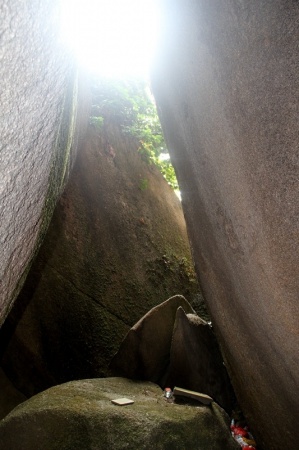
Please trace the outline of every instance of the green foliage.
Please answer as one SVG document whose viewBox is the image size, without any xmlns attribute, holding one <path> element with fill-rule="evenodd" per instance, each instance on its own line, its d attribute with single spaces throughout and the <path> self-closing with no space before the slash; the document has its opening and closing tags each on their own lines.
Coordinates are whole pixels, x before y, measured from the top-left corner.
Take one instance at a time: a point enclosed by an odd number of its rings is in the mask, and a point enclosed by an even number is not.
<svg viewBox="0 0 299 450">
<path fill-rule="evenodd" d="M 102 80 L 95 83 L 93 91 L 92 123 L 98 127 L 97 119 L 101 119 L 100 126 L 107 120 L 113 121 L 121 125 L 124 132 L 136 137 L 139 142 L 139 151 L 143 159 L 150 164 L 155 164 L 159 169 L 168 182 L 174 189 L 178 189 L 178 185 L 174 169 L 170 162 L 160 123 L 155 104 L 150 95 L 149 90 L 144 82 L 130 81 L 104 81 Z"/>
<path fill-rule="evenodd" d="M 148 180 L 146 179 L 141 179 L 139 185 L 140 190 L 144 191 L 145 190 L 148 188 Z"/>
<path fill-rule="evenodd" d="M 103 126 L 104 122 L 104 118 L 100 116 L 91 116 L 89 121 L 91 125 L 95 126 L 98 130 L 101 130 Z"/>
<path fill-rule="evenodd" d="M 185 257 L 179 257 L 175 254 L 171 252 L 162 256 L 162 260 L 166 268 L 169 270 L 175 271 L 175 273 L 179 274 L 180 277 L 187 277 L 189 282 L 196 282 L 196 276 L 194 270 L 194 268 L 190 260 L 189 260 Z"/>
</svg>

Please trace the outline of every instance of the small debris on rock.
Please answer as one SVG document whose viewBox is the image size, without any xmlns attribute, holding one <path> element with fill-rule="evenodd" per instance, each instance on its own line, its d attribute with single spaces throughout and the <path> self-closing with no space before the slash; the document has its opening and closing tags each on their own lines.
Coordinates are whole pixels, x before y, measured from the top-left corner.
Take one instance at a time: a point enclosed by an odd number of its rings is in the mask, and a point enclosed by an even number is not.
<svg viewBox="0 0 299 450">
<path fill-rule="evenodd" d="M 126 398 L 117 398 L 119 399 L 112 400 L 110 401 L 114 404 L 119 406 L 123 406 L 130 405 L 134 403 L 134 401 Z"/>
<path fill-rule="evenodd" d="M 182 396 L 191 398 L 199 401 L 204 404 L 208 405 L 209 404 L 213 401 L 212 397 L 209 396 L 205 394 L 194 391 L 189 390 L 177 387 L 174 387 L 173 395 L 176 396 Z"/>
<path fill-rule="evenodd" d="M 244 450 L 255 450 L 256 448 L 256 444 L 252 435 L 248 430 L 248 426 L 242 427 L 236 423 L 234 419 L 232 419 L 230 428 L 231 428 L 232 435 L 242 448 Z"/>
<path fill-rule="evenodd" d="M 167 399 L 171 398 L 173 397 L 173 393 L 171 389 L 172 388 L 166 387 L 164 390 L 164 395 L 166 398 Z"/>
</svg>

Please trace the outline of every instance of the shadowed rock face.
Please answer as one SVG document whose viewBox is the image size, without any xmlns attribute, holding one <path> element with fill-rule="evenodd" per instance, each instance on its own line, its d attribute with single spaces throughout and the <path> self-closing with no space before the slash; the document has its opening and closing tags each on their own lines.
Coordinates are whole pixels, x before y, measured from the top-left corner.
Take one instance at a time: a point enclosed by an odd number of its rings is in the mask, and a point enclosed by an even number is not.
<svg viewBox="0 0 299 450">
<path fill-rule="evenodd" d="M 41 240 L 41 236 L 49 222 L 58 196 L 61 192 L 68 173 L 71 146 L 77 139 L 75 132 L 78 86 L 73 65 L 61 43 L 59 33 L 58 0 L 52 0 L 23 2 L 15 0 L 3 0 L 1 4 L 1 63 L 0 67 L 1 89 L 0 96 L 1 112 L 0 161 L 0 215 L 1 219 L 0 240 L 0 326 L 4 320 L 26 276 L 28 266 Z"/>
<path fill-rule="evenodd" d="M 10 412 L 19 404 L 28 399 L 24 395 L 17 391 L 13 385 L 5 375 L 2 369 L 0 369 L 0 389 L 1 393 L 0 412 L 0 420 L 6 416 Z"/>
<path fill-rule="evenodd" d="M 225 412 L 214 403 L 210 406 L 184 404 L 167 403 L 160 388 L 151 382 L 135 382 L 121 378 L 107 378 L 77 381 L 54 387 L 45 391 L 19 406 L 0 423 L 0 447 L 9 450 L 30 450 L 40 445 L 45 450 L 59 450 L 63 449 L 82 450 L 101 450 L 136 449 L 155 450 L 180 449 L 186 448 L 197 450 L 238 450 L 239 446 L 232 437 L 229 428 L 229 419 Z M 110 401 L 124 397 L 134 400 L 134 404 L 126 406 L 117 406 Z"/>
<path fill-rule="evenodd" d="M 299 355 L 298 334 L 299 251 L 298 228 L 299 209 L 298 194 L 298 102 L 299 98 L 298 57 L 298 33 L 299 3 L 292 1 L 276 1 L 268 2 L 167 0 L 163 2 L 167 8 L 159 48 L 159 64 L 152 78 L 153 87 L 160 112 L 163 126 L 181 187 L 184 211 L 196 266 L 216 331 L 236 393 L 261 448 L 266 449 L 288 448 L 294 450 L 298 447 L 299 435 L 298 359 Z"/>
<path fill-rule="evenodd" d="M 232 387 L 226 370 L 223 361 L 214 333 L 208 323 L 195 314 L 187 314 L 181 306 L 177 311 L 173 331 L 170 353 L 170 365 L 169 363 L 167 386 L 173 387 L 177 386 L 188 389 L 207 394 L 212 397 L 215 401 L 230 414 L 235 403 L 235 399 Z"/>
</svg>

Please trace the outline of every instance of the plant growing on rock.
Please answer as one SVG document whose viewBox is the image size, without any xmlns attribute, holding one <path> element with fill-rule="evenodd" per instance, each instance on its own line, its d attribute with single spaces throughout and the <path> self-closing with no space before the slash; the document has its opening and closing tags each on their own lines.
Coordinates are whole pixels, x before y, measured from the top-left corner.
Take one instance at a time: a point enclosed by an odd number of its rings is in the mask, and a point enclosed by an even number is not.
<svg viewBox="0 0 299 450">
<path fill-rule="evenodd" d="M 118 81 L 96 80 L 93 86 L 93 101 L 91 123 L 98 127 L 102 127 L 107 119 L 112 120 L 122 126 L 123 132 L 135 136 L 139 141 L 139 152 L 141 156 L 147 163 L 156 165 L 164 176 L 170 186 L 174 189 L 178 189 L 178 184 L 173 166 L 170 161 L 168 152 L 163 135 L 159 118 L 157 113 L 156 106 L 145 83 L 141 81 Z"/>
</svg>

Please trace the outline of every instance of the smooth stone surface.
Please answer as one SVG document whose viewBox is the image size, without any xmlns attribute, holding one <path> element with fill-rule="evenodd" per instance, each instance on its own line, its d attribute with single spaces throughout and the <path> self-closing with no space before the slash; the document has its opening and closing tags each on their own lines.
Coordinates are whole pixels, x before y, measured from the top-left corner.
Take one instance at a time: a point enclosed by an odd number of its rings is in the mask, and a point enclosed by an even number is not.
<svg viewBox="0 0 299 450">
<path fill-rule="evenodd" d="M 260 448 L 297 450 L 299 440 L 299 398 L 297 394 L 299 382 L 298 296 L 299 288 L 299 155 L 298 146 L 299 62 L 298 57 L 299 3 L 291 0 L 249 1 L 163 0 L 165 10 L 158 50 L 157 65 L 152 78 L 152 84 L 166 137 L 180 185 L 183 207 L 196 266 L 218 340 L 225 356 L 226 365 L 239 401 Z"/>
<path fill-rule="evenodd" d="M 27 2 L 15 0 L 2 0 L 1 5 L 1 26 L 0 75 L 1 83 L 0 102 L 1 106 L 0 127 L 0 213 L 1 221 L 0 238 L 0 327 L 7 315 L 28 273 L 29 265 L 39 246 L 53 212 L 54 207 L 67 178 L 78 135 L 76 135 L 77 111 L 79 90 L 77 77 L 73 62 L 63 45 L 60 36 L 59 0 L 31 0 Z M 86 99 L 81 99 L 81 108 L 86 104 Z"/>
</svg>

